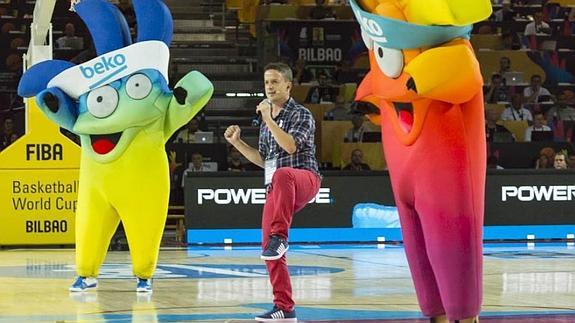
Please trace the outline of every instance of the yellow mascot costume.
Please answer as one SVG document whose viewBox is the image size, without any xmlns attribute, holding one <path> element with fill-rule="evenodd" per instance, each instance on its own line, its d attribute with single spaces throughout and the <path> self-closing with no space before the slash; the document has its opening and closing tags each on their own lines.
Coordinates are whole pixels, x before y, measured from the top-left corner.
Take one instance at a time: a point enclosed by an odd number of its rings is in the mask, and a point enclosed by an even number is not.
<svg viewBox="0 0 575 323">
<path fill-rule="evenodd" d="M 77 66 L 67 61 L 51 60 L 34 65 L 23 75 L 18 90 L 22 97 L 36 97 L 37 104 L 48 117 L 62 127 L 80 136 L 82 149 L 78 203 L 76 218 L 76 261 L 78 277 L 69 290 L 76 292 L 96 287 L 99 270 L 105 258 L 110 241 L 121 220 L 125 229 L 133 265 L 133 273 L 138 279 L 136 290 L 140 292 L 152 292 L 151 281 L 157 262 L 160 244 L 166 219 L 169 197 L 169 174 L 165 143 L 176 130 L 185 124 L 208 102 L 214 90 L 211 82 L 199 72 L 190 72 L 176 84 L 173 93 L 168 87 L 169 46 L 173 32 L 173 21 L 167 6 L 160 0 L 133 0 L 138 29 L 137 41 L 133 44 L 127 23 L 117 7 L 105 0 L 82 0 L 74 8 L 91 32 L 98 57 Z"/>
</svg>

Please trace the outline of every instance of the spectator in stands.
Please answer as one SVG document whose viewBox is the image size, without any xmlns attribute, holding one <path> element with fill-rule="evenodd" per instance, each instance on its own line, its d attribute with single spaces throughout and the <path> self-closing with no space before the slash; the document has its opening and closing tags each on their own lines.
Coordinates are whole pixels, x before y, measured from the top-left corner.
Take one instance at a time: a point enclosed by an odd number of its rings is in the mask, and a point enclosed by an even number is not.
<svg viewBox="0 0 575 323">
<path fill-rule="evenodd" d="M 318 20 L 323 19 L 335 19 L 336 17 L 335 11 L 330 7 L 325 5 L 326 0 L 316 0 L 316 6 L 311 9 L 309 18 Z"/>
<path fill-rule="evenodd" d="M 498 74 L 500 74 L 503 78 L 505 75 L 505 73 L 512 72 L 511 66 L 511 62 L 510 58 L 506 56 L 502 56 L 499 61 L 499 69 Z"/>
<path fill-rule="evenodd" d="M 512 133 L 508 129 L 501 125 L 497 124 L 499 118 L 497 110 L 489 107 L 486 111 L 486 141 L 491 142 L 514 141 L 514 137 Z"/>
<path fill-rule="evenodd" d="M 554 149 L 551 147 L 545 147 L 540 150 L 539 155 L 545 155 L 547 158 L 549 162 L 549 164 L 548 168 L 552 168 L 552 162 L 556 153 Z"/>
<path fill-rule="evenodd" d="M 363 153 L 361 149 L 354 149 L 351 154 L 351 156 L 350 163 L 343 168 L 343 170 L 360 171 L 366 171 L 371 170 L 368 164 L 364 163 L 363 160 Z"/>
<path fill-rule="evenodd" d="M 559 121 L 575 121 L 575 108 L 569 104 L 570 100 L 569 97 L 573 96 L 573 92 L 569 90 L 565 90 L 560 93 L 554 106 L 550 108 L 547 112 L 547 119 L 550 123 L 554 124 Z"/>
<path fill-rule="evenodd" d="M 496 10 L 493 14 L 493 20 L 497 22 L 509 21 L 513 21 L 516 13 L 515 12 L 512 8 L 511 5 L 510 0 L 507 0 L 503 1 L 502 6 L 499 10 Z"/>
<path fill-rule="evenodd" d="M 10 48 L 6 45 L 11 42 L 11 38 L 10 33 L 12 31 L 16 28 L 14 24 L 10 22 L 4 22 L 0 28 L 0 44 L 2 44 L 0 47 L 0 55 L 1 63 L 4 63 L 5 58 L 7 57 L 10 52 Z"/>
<path fill-rule="evenodd" d="M 508 121 L 518 121 L 525 120 L 531 123 L 533 119 L 532 115 L 530 111 L 524 107 L 523 100 L 523 96 L 520 94 L 514 94 L 512 97 L 511 106 L 505 108 L 501 116 L 501 120 Z"/>
<path fill-rule="evenodd" d="M 346 104 L 345 99 L 341 94 L 336 97 L 334 108 L 327 111 L 324 116 L 324 120 L 338 120 L 336 121 L 351 120 L 352 116 L 349 106 Z"/>
<path fill-rule="evenodd" d="M 17 37 L 13 39 L 12 40 L 10 43 L 10 47 L 12 51 L 18 50 L 20 48 L 27 46 L 27 45 L 24 40 L 20 37 Z"/>
<path fill-rule="evenodd" d="M 339 91 L 338 88 L 331 85 L 327 74 L 323 71 L 319 71 L 317 79 L 318 85 L 310 88 L 308 95 L 306 99 L 306 103 L 318 104 L 321 103 L 329 103 L 333 102 Z"/>
<path fill-rule="evenodd" d="M 74 23 L 66 23 L 64 30 L 64 36 L 58 38 L 55 43 L 57 48 L 70 48 L 76 50 L 80 50 L 84 48 L 83 38 L 75 35 L 76 31 Z"/>
<path fill-rule="evenodd" d="M 242 156 L 240 152 L 232 145 L 229 149 L 228 156 L 228 171 L 242 172 L 246 170 L 245 167 L 242 162 Z"/>
<path fill-rule="evenodd" d="M 184 180 L 188 172 L 210 172 L 211 170 L 210 168 L 203 163 L 203 157 L 201 153 L 196 152 L 192 153 L 190 160 L 192 162 L 188 163 L 188 167 L 183 171 L 181 182 L 181 187 L 184 187 Z"/>
<path fill-rule="evenodd" d="M 542 112 L 537 112 L 534 114 L 533 125 L 529 126 L 525 131 L 525 134 L 524 141 L 530 142 L 532 138 L 532 132 L 543 131 L 551 131 L 550 127 L 546 125 L 546 121 L 544 116 Z"/>
<path fill-rule="evenodd" d="M 294 72 L 294 80 L 295 84 L 299 85 L 299 84 L 311 82 L 313 79 L 313 74 L 307 69 L 306 68 L 306 62 L 303 58 L 299 58 L 295 63 Z"/>
<path fill-rule="evenodd" d="M 506 30 L 501 33 L 501 44 L 495 49 L 502 50 L 517 50 L 521 49 L 521 42 L 516 32 L 507 30 Z"/>
<path fill-rule="evenodd" d="M 16 139 L 18 136 L 14 130 L 14 120 L 10 117 L 6 117 L 4 120 L 2 133 L 0 139 L 0 150 L 2 150 L 7 147 L 14 141 L 13 136 L 16 135 Z"/>
<path fill-rule="evenodd" d="M 572 156 L 569 156 L 568 164 L 568 168 L 575 168 L 575 155 L 570 155 Z"/>
<path fill-rule="evenodd" d="M 561 150 L 555 154 L 553 167 L 556 169 L 566 169 L 568 168 L 567 161 L 569 160 L 567 151 L 565 150 Z"/>
<path fill-rule="evenodd" d="M 539 154 L 539 155 L 536 161 L 535 162 L 535 169 L 542 169 L 551 168 L 552 166 L 552 165 L 547 155 L 543 154 Z"/>
<path fill-rule="evenodd" d="M 504 169 L 503 167 L 499 165 L 499 161 L 498 157 L 494 155 L 491 155 L 487 157 L 487 168 L 490 169 Z"/>
<path fill-rule="evenodd" d="M 175 143 L 196 143 L 196 138 L 195 134 L 200 131 L 199 130 L 199 121 L 197 118 L 193 118 L 193 119 L 189 121 L 188 126 L 179 131 L 174 142 Z"/>
<path fill-rule="evenodd" d="M 191 158 L 191 165 L 188 165 L 188 170 L 193 172 L 197 172 L 210 171 L 210 170 L 203 162 L 203 157 L 201 153 L 195 152 L 197 153 L 192 153 Z"/>
<path fill-rule="evenodd" d="M 550 35 L 551 33 L 551 29 L 549 25 L 545 22 L 543 20 L 543 13 L 541 12 L 536 12 L 533 16 L 533 21 L 529 23 L 525 26 L 524 34 L 525 36 L 540 35 Z"/>
<path fill-rule="evenodd" d="M 563 96 L 562 100 L 567 104 L 573 106 L 575 106 L 575 92 L 574 92 L 571 90 L 563 90 L 561 93 L 562 97 Z"/>
<path fill-rule="evenodd" d="M 535 74 L 531 76 L 530 85 L 524 89 L 523 94 L 524 98 L 524 102 L 529 103 L 534 103 L 551 100 L 554 101 L 551 93 L 546 88 L 542 87 L 542 79 L 540 75 Z"/>
<path fill-rule="evenodd" d="M 509 102 L 509 88 L 505 84 L 501 75 L 499 74 L 493 74 L 491 78 L 491 82 L 485 97 L 488 103 Z"/>
<path fill-rule="evenodd" d="M 353 127 L 347 131 L 344 138 L 344 142 L 362 142 L 363 138 L 363 135 L 366 130 L 366 129 L 363 124 L 364 122 L 364 116 L 360 114 L 354 114 L 351 119 L 351 120 Z"/>
<path fill-rule="evenodd" d="M 10 54 L 6 57 L 5 64 L 6 68 L 9 72 L 14 73 L 20 75 L 22 72 L 22 59 L 18 54 L 12 53 L 14 54 Z"/>
</svg>

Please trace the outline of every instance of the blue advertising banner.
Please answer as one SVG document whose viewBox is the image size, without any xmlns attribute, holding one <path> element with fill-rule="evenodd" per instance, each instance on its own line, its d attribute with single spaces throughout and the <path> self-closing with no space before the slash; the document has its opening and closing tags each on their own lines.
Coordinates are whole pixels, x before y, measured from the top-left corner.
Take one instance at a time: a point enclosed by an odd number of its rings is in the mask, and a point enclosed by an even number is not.
<svg viewBox="0 0 575 323">
<path fill-rule="evenodd" d="M 290 242 L 401 241 L 400 225 L 387 172 L 334 172 L 325 172 L 320 191 L 314 200 L 294 217 L 290 232 Z M 564 239 L 575 233 L 575 210 L 572 206 L 575 199 L 575 171 L 537 170 L 504 170 L 500 171 L 489 171 L 486 184 L 485 227 L 484 240 L 500 239 L 555 238 Z M 259 172 L 244 173 L 190 173 L 185 179 L 185 195 L 186 225 L 188 229 L 188 243 L 222 243 L 226 240 L 231 243 L 243 242 L 256 243 L 260 241 L 261 215 L 265 197 L 265 190 L 263 186 L 263 175 Z M 438 198 L 442 198 L 440 189 L 437 190 Z"/>
</svg>

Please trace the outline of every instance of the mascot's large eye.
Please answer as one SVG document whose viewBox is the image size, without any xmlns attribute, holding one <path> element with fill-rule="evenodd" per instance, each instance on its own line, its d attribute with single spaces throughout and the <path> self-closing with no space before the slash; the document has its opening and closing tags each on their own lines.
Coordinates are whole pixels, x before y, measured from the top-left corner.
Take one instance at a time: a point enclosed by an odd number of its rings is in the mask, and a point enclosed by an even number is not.
<svg viewBox="0 0 575 323">
<path fill-rule="evenodd" d="M 387 76 L 392 78 L 396 78 L 400 76 L 403 69 L 403 54 L 401 50 L 394 49 L 382 47 L 376 43 L 373 50 L 377 62 L 382 72 Z"/>
<path fill-rule="evenodd" d="M 126 92 L 130 98 L 138 100 L 142 99 L 149 95 L 152 89 L 152 83 L 146 75 L 142 74 L 135 74 L 128 79 L 125 86 Z"/>
<path fill-rule="evenodd" d="M 109 86 L 103 86 L 92 91 L 88 94 L 87 99 L 87 108 L 90 113 L 97 118 L 104 118 L 109 116 L 114 112 L 118 105 L 119 98 L 118 93 L 113 87 Z"/>
</svg>

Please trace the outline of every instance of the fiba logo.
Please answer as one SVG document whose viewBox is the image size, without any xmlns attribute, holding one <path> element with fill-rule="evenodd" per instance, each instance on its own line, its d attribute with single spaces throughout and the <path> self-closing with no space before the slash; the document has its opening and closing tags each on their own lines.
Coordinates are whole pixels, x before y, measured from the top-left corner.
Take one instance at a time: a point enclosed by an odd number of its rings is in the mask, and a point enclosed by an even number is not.
<svg viewBox="0 0 575 323">
<path fill-rule="evenodd" d="M 82 74 L 86 79 L 90 79 L 96 75 L 99 75 L 115 69 L 120 68 L 119 70 L 114 71 L 114 74 L 126 68 L 125 64 L 126 62 L 126 57 L 122 54 L 115 54 L 117 55 L 107 57 L 105 56 L 101 57 L 100 61 L 99 61 L 91 66 L 80 66 L 80 70 Z"/>
</svg>

